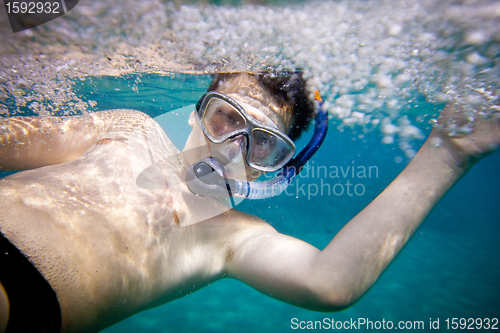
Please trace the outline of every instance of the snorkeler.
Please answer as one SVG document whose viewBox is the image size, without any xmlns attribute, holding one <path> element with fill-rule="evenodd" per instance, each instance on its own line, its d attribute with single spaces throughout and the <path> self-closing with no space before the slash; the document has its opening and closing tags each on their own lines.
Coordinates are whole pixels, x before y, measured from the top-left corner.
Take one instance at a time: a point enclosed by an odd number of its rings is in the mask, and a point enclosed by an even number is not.
<svg viewBox="0 0 500 333">
<path fill-rule="evenodd" d="M 159 126 L 147 115 L 132 110 L 114 110 L 67 118 L 46 117 L 4 118 L 0 124 L 0 170 L 28 170 L 3 178 L 0 183 L 0 331 L 66 331 L 85 332 L 99 330 L 138 312 L 179 298 L 224 277 L 235 278 L 272 297 L 297 306 L 319 311 L 343 310 L 360 298 L 377 279 L 437 202 L 477 161 L 497 149 L 500 144 L 500 121 L 495 119 L 476 124 L 472 133 L 449 135 L 452 127 L 460 124 L 463 115 L 451 105 L 445 108 L 427 141 L 400 175 L 368 206 L 347 224 L 322 251 L 302 241 L 279 233 L 263 220 L 227 207 L 218 196 L 227 194 L 229 199 L 268 191 L 276 183 L 250 184 L 263 171 L 300 172 L 300 161 L 292 158 L 295 152 L 294 141 L 314 118 L 314 103 L 309 100 L 304 81 L 298 73 L 287 75 L 218 74 L 188 120 L 193 129 L 181 155 Z M 322 140 L 313 140 L 310 145 L 317 148 Z M 323 120 L 316 118 L 316 126 L 320 128 Z M 310 157 L 308 151 L 299 155 Z"/>
</svg>

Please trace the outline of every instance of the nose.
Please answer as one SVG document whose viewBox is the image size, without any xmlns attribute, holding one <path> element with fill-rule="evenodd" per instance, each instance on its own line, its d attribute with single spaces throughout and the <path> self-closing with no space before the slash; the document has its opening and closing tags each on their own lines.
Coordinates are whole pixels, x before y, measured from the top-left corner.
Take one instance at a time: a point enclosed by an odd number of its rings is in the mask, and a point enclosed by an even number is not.
<svg viewBox="0 0 500 333">
<path fill-rule="evenodd" d="M 224 146 L 218 151 L 229 160 L 231 161 L 236 159 L 240 154 L 241 158 L 246 152 L 246 138 L 244 135 L 240 135 L 232 139 L 228 140 L 221 144 Z"/>
</svg>

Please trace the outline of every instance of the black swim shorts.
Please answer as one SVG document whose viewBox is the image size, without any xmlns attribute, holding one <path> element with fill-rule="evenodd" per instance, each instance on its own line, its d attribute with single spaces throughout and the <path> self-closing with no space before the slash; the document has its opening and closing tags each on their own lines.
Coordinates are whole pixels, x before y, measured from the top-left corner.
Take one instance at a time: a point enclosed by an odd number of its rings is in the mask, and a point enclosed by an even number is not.
<svg viewBox="0 0 500 333">
<path fill-rule="evenodd" d="M 10 314 L 6 333 L 21 332 L 60 332 L 62 322 L 60 306 L 56 294 L 47 281 L 43 276 L 23 254 L 0 232 L 0 280 L 8 296 L 10 304 Z"/>
</svg>

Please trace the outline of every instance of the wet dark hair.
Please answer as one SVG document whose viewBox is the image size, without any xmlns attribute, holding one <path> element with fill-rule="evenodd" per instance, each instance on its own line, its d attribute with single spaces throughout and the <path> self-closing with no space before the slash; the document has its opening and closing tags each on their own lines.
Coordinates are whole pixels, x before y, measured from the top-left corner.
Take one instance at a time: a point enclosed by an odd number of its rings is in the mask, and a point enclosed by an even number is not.
<svg viewBox="0 0 500 333">
<path fill-rule="evenodd" d="M 214 78 L 207 91 L 219 91 L 226 94 L 228 89 L 219 84 L 222 82 L 226 82 L 243 75 L 251 76 L 255 78 L 260 88 L 265 90 L 272 98 L 274 103 L 282 110 L 278 112 L 282 119 L 288 119 L 287 123 L 287 135 L 293 140 L 297 140 L 310 125 L 315 115 L 315 107 L 313 102 L 309 99 L 305 81 L 302 76 L 302 72 L 299 70 L 293 72 L 283 71 L 278 73 L 270 72 L 264 72 L 255 74 L 251 73 L 220 73 L 212 75 Z M 265 99 L 261 97 L 261 102 L 265 104 Z M 254 98 L 260 99 L 254 94 Z M 235 90 L 230 88 L 228 90 Z"/>
</svg>

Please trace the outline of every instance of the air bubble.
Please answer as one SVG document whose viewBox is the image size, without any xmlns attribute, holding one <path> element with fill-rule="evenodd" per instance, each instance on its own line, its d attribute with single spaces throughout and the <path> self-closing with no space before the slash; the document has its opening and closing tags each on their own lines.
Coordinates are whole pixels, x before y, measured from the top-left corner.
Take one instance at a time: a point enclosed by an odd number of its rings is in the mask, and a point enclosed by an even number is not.
<svg viewBox="0 0 500 333">
<path fill-rule="evenodd" d="M 290 69 L 303 68 L 304 74 L 330 104 L 327 108 L 330 116 L 343 120 L 345 124 L 353 128 L 377 126 L 385 137 L 394 137 L 399 132 L 409 140 L 419 140 L 423 137 L 410 127 L 373 123 L 379 119 L 388 119 L 393 125 L 407 113 L 412 119 L 408 125 L 421 126 L 416 119 L 423 110 L 407 107 L 421 92 L 430 103 L 460 102 L 465 110 L 492 115 L 498 102 L 500 65 L 495 59 L 498 45 L 490 42 L 500 31 L 498 17 L 494 15 L 498 8 L 485 2 L 472 6 L 449 0 L 420 0 L 417 5 L 411 0 L 365 1 L 306 1 L 296 5 L 271 6 L 249 5 L 226 7 L 202 4 L 177 6 L 164 1 L 142 2 L 123 0 L 93 2 L 81 7 L 81 11 L 72 11 L 40 29 L 28 30 L 22 34 L 4 34 L 0 37 L 5 47 L 0 52 L 0 80 L 4 89 L 0 90 L 0 114 L 16 115 L 20 107 L 25 107 L 40 115 L 65 115 L 80 114 L 97 105 L 91 101 L 82 101 L 74 92 L 74 78 L 131 73 L 171 72 L 256 71 L 271 67 Z M 137 92 L 140 80 L 131 88 Z M 367 115 L 373 115 L 372 121 L 364 121 Z M 40 54 L 40 45 L 46 46 Z"/>
<path fill-rule="evenodd" d="M 434 137 L 430 139 L 430 143 L 432 147 L 436 148 L 441 146 L 443 141 L 441 138 L 437 137 Z"/>
</svg>

